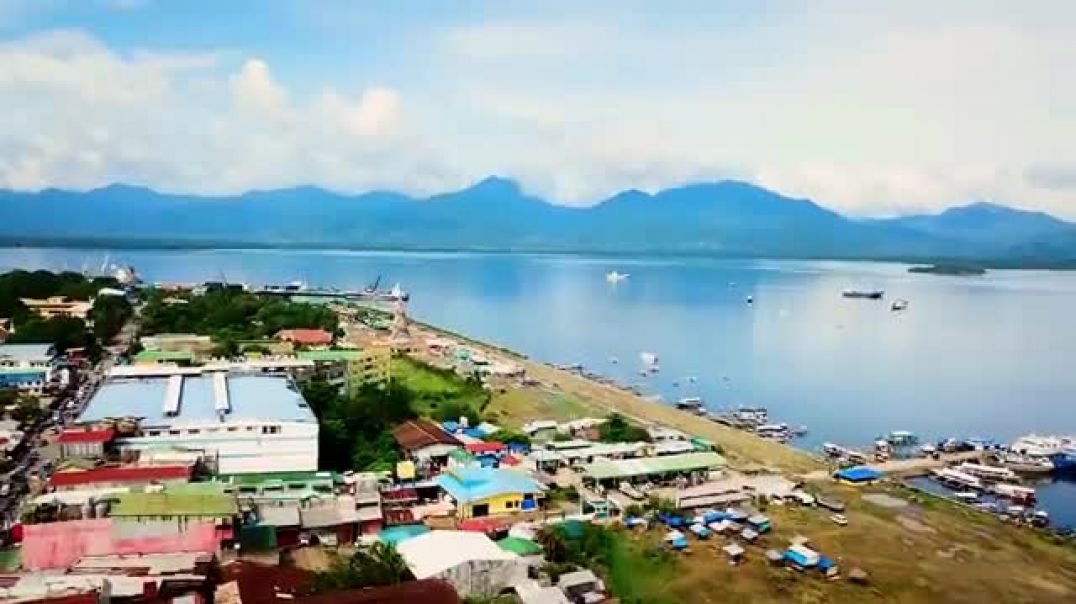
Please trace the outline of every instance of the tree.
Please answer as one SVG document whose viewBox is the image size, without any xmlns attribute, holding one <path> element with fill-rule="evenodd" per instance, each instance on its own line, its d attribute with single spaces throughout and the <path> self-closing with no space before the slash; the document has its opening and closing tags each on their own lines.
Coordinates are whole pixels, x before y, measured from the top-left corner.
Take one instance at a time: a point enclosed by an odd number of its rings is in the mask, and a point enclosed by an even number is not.
<svg viewBox="0 0 1076 604">
<path fill-rule="evenodd" d="M 381 542 L 376 542 L 370 545 L 363 545 L 349 558 L 336 560 L 328 571 L 315 575 L 314 586 L 316 591 L 335 591 L 397 584 L 414 579 L 406 563 L 393 545 Z"/>
<path fill-rule="evenodd" d="M 211 352 L 211 356 L 230 359 L 238 356 L 239 352 L 238 346 L 235 340 L 229 338 L 218 341 L 214 346 Z"/>
<path fill-rule="evenodd" d="M 90 318 L 93 323 L 93 333 L 103 344 L 112 340 L 118 333 L 132 313 L 132 308 L 130 302 L 125 297 L 108 295 L 110 296 L 98 296 L 94 301 L 90 314 Z"/>
<path fill-rule="evenodd" d="M 517 430 L 501 429 L 492 436 L 493 439 L 506 444 L 515 444 L 529 447 L 532 443 L 531 438 L 526 434 Z"/>
<path fill-rule="evenodd" d="M 606 423 L 602 424 L 599 429 L 600 436 L 600 440 L 607 443 L 618 442 L 649 442 L 651 439 L 648 432 L 644 428 L 630 423 L 620 414 L 614 413 L 608 416 Z"/>
<path fill-rule="evenodd" d="M 20 394 L 12 390 L 2 390 L 0 393 L 0 407 L 5 407 L 14 405 L 14 409 L 10 413 L 10 417 L 24 426 L 32 426 L 42 419 L 47 415 L 47 411 L 41 408 L 39 401 L 35 396 Z"/>
</svg>

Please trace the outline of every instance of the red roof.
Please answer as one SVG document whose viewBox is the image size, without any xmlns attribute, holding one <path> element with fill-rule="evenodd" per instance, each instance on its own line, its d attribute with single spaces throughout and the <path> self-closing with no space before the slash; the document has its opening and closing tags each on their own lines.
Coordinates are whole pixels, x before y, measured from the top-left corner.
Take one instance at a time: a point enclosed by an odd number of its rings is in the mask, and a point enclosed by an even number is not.
<svg viewBox="0 0 1076 604">
<path fill-rule="evenodd" d="M 517 456 L 513 455 L 509 455 L 502 459 L 500 463 L 503 465 L 512 466 L 516 466 L 522 463 L 522 462 Z"/>
<path fill-rule="evenodd" d="M 461 531 L 479 532 L 489 534 L 506 530 L 512 525 L 508 521 L 491 517 L 483 517 L 481 518 L 472 518 L 458 522 L 457 529 Z"/>
<path fill-rule="evenodd" d="M 279 340 L 288 341 L 306 345 L 324 345 L 331 344 L 333 340 L 332 334 L 322 329 L 311 329 L 304 328 L 300 329 L 286 329 L 278 331 L 274 337 Z"/>
<path fill-rule="evenodd" d="M 111 441 L 114 436 L 114 430 L 112 428 L 99 430 L 65 430 L 59 436 L 58 442 L 62 444 L 69 443 L 105 443 Z"/>
<path fill-rule="evenodd" d="M 177 480 L 190 478 L 192 469 L 190 466 L 130 466 L 128 467 L 105 467 L 80 471 L 65 471 L 55 473 L 50 480 L 50 485 L 56 487 L 76 486 L 97 483 L 136 482 L 149 482 L 161 480 Z"/>
<path fill-rule="evenodd" d="M 441 444 L 459 446 L 463 444 L 454 437 L 446 432 L 437 424 L 427 419 L 409 420 L 393 429 L 393 435 L 401 448 L 408 452 L 416 450 L 432 445 Z"/>
<path fill-rule="evenodd" d="M 470 453 L 475 454 L 499 452 L 504 450 L 505 446 L 503 443 L 495 441 L 490 441 L 488 442 L 483 442 L 467 444 L 465 449 Z"/>
</svg>

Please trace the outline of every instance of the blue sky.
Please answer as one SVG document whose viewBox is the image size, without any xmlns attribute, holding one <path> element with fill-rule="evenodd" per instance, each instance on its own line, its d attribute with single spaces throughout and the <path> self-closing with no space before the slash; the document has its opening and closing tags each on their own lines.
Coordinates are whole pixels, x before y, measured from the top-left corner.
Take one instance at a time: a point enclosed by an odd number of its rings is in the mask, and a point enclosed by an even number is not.
<svg viewBox="0 0 1076 604">
<path fill-rule="evenodd" d="M 560 203 L 585 205 L 623 188 L 655 189 L 692 181 L 738 177 L 856 215 L 882 215 L 937 209 L 974 200 L 989 200 L 1076 216 L 1076 3 L 1057 1 L 1001 2 L 987 0 L 934 2 L 778 1 L 411 2 L 131 0 L 0 0 L 0 111 L 12 118 L 0 126 L 0 188 L 37 189 L 51 186 L 82 189 L 120 181 L 174 191 L 219 192 L 313 184 L 347 192 L 383 188 L 423 193 L 459 188 L 493 173 L 516 178 L 525 189 Z"/>
</svg>

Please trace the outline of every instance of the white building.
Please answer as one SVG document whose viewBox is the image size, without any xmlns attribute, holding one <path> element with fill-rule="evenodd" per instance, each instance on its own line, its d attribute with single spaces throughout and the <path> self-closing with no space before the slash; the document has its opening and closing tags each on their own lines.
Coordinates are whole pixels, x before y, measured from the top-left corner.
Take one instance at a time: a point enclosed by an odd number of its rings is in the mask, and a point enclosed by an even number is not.
<svg viewBox="0 0 1076 604">
<path fill-rule="evenodd" d="M 223 474 L 318 470 L 318 424 L 315 416 L 290 378 L 284 375 L 189 368 L 159 367 L 154 371 L 125 376 L 113 375 L 106 380 L 95 394 L 78 420 L 82 424 L 95 424 L 128 417 L 139 422 L 139 432 L 133 436 L 122 436 L 115 441 L 121 449 L 143 451 L 182 450 L 199 452 Z"/>
<path fill-rule="evenodd" d="M 53 376 L 53 363 L 56 357 L 55 347 L 50 344 L 28 344 L 0 344 L 0 387 L 12 387 L 24 391 L 39 393 L 47 386 Z"/>
<path fill-rule="evenodd" d="M 476 595 L 491 596 L 526 580 L 526 563 L 515 554 L 504 550 L 482 533 L 465 531 L 450 531 L 436 530 L 404 541 L 397 546 L 398 551 L 404 559 L 416 579 L 439 578 L 451 583 L 462 597 Z"/>
</svg>

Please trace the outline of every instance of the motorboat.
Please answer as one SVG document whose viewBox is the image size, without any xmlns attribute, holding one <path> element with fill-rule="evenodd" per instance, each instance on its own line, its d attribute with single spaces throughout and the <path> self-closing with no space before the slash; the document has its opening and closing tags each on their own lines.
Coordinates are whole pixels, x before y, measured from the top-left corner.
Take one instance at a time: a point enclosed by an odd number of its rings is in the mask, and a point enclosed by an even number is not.
<svg viewBox="0 0 1076 604">
<path fill-rule="evenodd" d="M 878 300 L 883 298 L 884 294 L 884 290 L 867 290 L 847 289 L 842 292 L 842 296 L 846 298 L 857 299 L 867 299 Z"/>
<path fill-rule="evenodd" d="M 629 278 L 631 274 L 624 273 L 620 273 L 614 270 L 615 271 L 610 272 L 605 275 L 607 282 L 612 283 L 618 283 Z"/>
<path fill-rule="evenodd" d="M 966 462 L 957 466 L 956 469 L 967 474 L 988 480 L 999 481 L 1012 480 L 1016 478 L 1016 474 L 1012 469 L 1001 467 Z"/>
<path fill-rule="evenodd" d="M 891 305 L 891 311 L 902 311 L 908 308 L 908 301 L 903 299 L 899 299 L 894 301 Z"/>
</svg>

